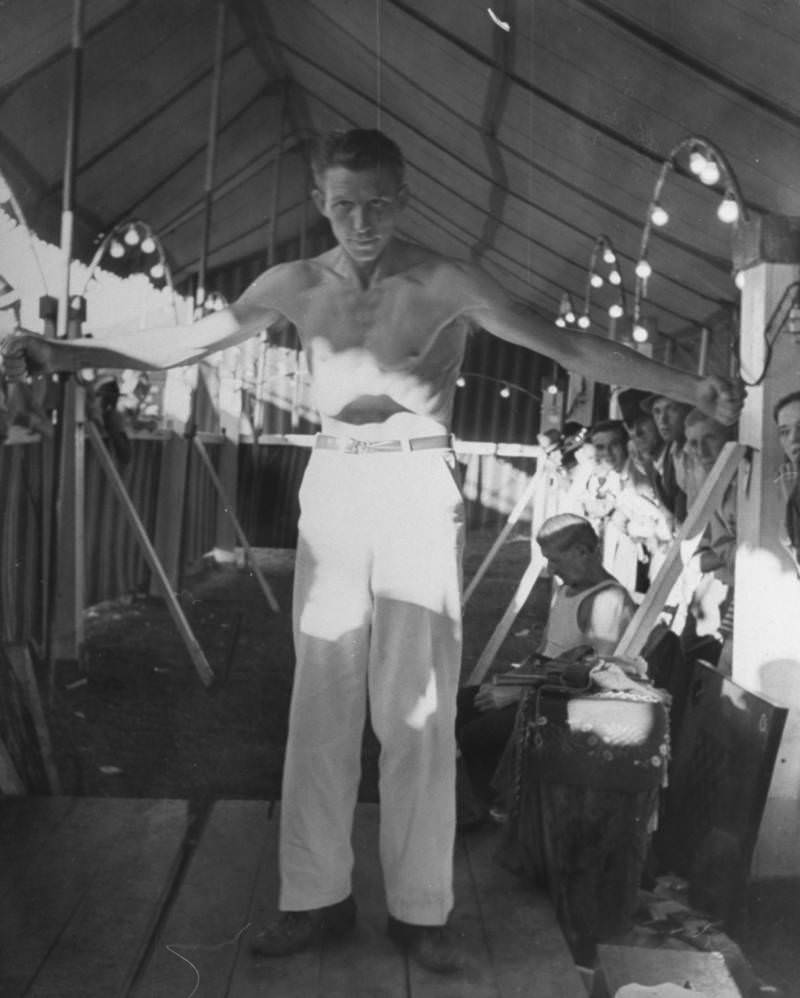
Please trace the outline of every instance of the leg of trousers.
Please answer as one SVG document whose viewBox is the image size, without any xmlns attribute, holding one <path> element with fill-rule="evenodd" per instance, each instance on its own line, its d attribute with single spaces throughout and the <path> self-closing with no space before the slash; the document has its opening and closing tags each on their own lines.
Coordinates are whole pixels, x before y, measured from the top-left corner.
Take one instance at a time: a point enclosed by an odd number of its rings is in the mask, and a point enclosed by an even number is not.
<svg viewBox="0 0 800 998">
<path fill-rule="evenodd" d="M 368 695 L 373 726 L 380 743 L 379 782 L 381 804 L 380 851 L 389 912 L 398 919 L 419 924 L 442 925 L 452 907 L 452 858 L 455 829 L 455 708 L 461 657 L 461 557 L 463 542 L 463 509 L 450 455 L 422 452 L 354 455 L 314 451 L 300 491 L 301 513 L 294 596 L 295 671 L 285 765 L 281 817 L 281 909 L 300 910 L 336 903 L 350 892 L 353 859 L 350 835 L 360 776 L 360 751 Z"/>
</svg>

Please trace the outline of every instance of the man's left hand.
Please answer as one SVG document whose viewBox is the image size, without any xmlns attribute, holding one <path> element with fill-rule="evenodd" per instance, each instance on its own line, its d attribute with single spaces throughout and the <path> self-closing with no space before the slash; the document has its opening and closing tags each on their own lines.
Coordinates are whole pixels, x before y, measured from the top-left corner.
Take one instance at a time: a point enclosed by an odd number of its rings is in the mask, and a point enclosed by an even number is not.
<svg viewBox="0 0 800 998">
<path fill-rule="evenodd" d="M 731 425 L 737 422 L 743 406 L 746 392 L 743 383 L 740 379 L 732 380 L 713 375 L 702 378 L 698 386 L 697 405 L 703 412 L 725 425 Z"/>
</svg>

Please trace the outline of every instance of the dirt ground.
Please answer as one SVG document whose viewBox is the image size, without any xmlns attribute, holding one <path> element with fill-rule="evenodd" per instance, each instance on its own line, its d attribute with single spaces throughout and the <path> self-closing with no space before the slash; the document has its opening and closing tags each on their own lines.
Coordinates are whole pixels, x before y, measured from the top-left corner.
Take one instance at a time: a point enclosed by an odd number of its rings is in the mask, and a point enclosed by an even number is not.
<svg viewBox="0 0 800 998">
<path fill-rule="evenodd" d="M 66 665 L 56 671 L 49 717 L 64 793 L 97 796 L 142 796 L 188 798 L 200 803 L 219 798 L 278 798 L 293 668 L 290 614 L 294 551 L 259 549 L 257 557 L 281 607 L 280 614 L 273 614 L 251 570 L 211 563 L 184 580 L 180 602 L 218 680 L 208 689 L 201 683 L 163 600 L 134 594 L 90 609 L 87 614 L 85 652 L 82 671 Z M 463 675 L 467 677 L 508 604 L 530 554 L 529 536 L 524 526 L 509 537 L 466 608 Z M 522 657 L 538 640 L 549 587 L 541 582 L 516 622 L 498 660 L 498 665 Z M 468 581 L 499 532 L 501 524 L 468 534 L 464 576 Z M 361 799 L 376 800 L 377 746 L 369 729 L 365 734 Z"/>
</svg>

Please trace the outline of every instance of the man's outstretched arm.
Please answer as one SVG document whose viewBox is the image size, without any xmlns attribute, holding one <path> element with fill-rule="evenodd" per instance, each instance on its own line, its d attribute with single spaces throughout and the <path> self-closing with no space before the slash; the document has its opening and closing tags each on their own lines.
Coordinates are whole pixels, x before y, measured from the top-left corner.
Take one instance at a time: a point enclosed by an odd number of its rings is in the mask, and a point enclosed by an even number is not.
<svg viewBox="0 0 800 998">
<path fill-rule="evenodd" d="M 738 385 L 716 376 L 703 377 L 659 363 L 634 350 L 600 336 L 577 330 L 559 330 L 528 306 L 511 298 L 505 290 L 490 277 L 476 268 L 459 265 L 460 279 L 459 293 L 466 304 L 462 312 L 491 333 L 505 340 L 549 356 L 566 369 L 607 384 L 621 385 L 659 393 L 680 402 L 695 406 L 727 425 L 737 420 L 743 401 L 743 392 Z"/>
<path fill-rule="evenodd" d="M 30 373 L 53 371 L 70 372 L 92 367 L 104 367 L 146 370 L 156 370 L 192 364 L 215 352 L 237 345 L 271 325 L 286 313 L 276 303 L 285 298 L 286 273 L 283 268 L 276 268 L 259 278 L 257 294 L 246 292 L 239 301 L 192 324 L 150 329 L 133 333 L 117 334 L 72 340 L 53 340 L 25 331 L 11 331 L 1 346 L 6 375 L 12 379 Z"/>
</svg>

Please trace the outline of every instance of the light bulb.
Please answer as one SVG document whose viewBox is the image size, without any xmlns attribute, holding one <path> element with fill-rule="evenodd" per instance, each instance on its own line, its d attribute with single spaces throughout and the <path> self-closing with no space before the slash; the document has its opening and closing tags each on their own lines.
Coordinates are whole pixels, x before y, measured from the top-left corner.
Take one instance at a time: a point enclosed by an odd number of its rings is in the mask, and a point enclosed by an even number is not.
<svg viewBox="0 0 800 998">
<path fill-rule="evenodd" d="M 608 309 L 608 313 L 611 318 L 620 318 L 624 313 L 622 306 L 618 303 L 612 303 Z"/>
<path fill-rule="evenodd" d="M 558 394 L 558 388 L 557 384 L 553 382 L 553 383 L 549 384 L 546 390 L 548 394 L 554 395 Z"/>
<path fill-rule="evenodd" d="M 734 281 L 735 285 L 740 291 L 744 289 L 745 282 L 745 278 L 744 271 L 737 271 L 734 276 Z"/>
<path fill-rule="evenodd" d="M 669 214 L 660 204 L 656 203 L 651 207 L 650 217 L 652 222 L 655 226 L 662 227 L 668 223 L 669 219 Z"/>
<path fill-rule="evenodd" d="M 608 277 L 609 283 L 615 286 L 619 286 L 621 283 L 621 276 L 618 270 L 614 269 L 616 270 L 611 271 Z"/>
<path fill-rule="evenodd" d="M 125 243 L 129 246 L 133 247 L 139 244 L 140 240 L 140 235 L 135 225 L 132 225 L 127 228 L 123 238 Z"/>
<path fill-rule="evenodd" d="M 695 147 L 690 153 L 689 158 L 689 170 L 698 177 L 707 165 L 709 161 L 701 150 Z"/>
<path fill-rule="evenodd" d="M 727 224 L 732 224 L 738 221 L 739 217 L 739 207 L 735 198 L 731 192 L 727 192 L 725 196 L 718 206 L 717 215 L 720 221 Z"/>
<path fill-rule="evenodd" d="M 800 305 L 796 300 L 792 305 L 787 318 L 787 332 L 794 337 L 795 342 L 800 341 Z"/>
<path fill-rule="evenodd" d="M 603 254 L 603 259 L 606 264 L 611 265 L 616 262 L 616 257 L 614 251 L 610 247 L 606 247 Z"/>
<path fill-rule="evenodd" d="M 598 289 L 602 287 L 604 283 L 603 277 L 599 274 L 593 272 L 590 278 L 590 283 L 592 287 Z"/>
<path fill-rule="evenodd" d="M 555 320 L 555 325 L 560 328 L 565 328 L 566 324 L 564 317 L 558 316 Z"/>
<path fill-rule="evenodd" d="M 510 397 L 511 392 L 508 386 L 504 385 L 501 389 L 499 394 L 502 398 L 506 399 Z"/>
<path fill-rule="evenodd" d="M 578 319 L 578 326 L 583 329 L 586 329 L 590 327 L 591 323 L 589 315 L 584 313 Z"/>
<path fill-rule="evenodd" d="M 456 381 L 456 387 L 459 388 L 464 388 L 466 384 L 466 379 L 462 376 L 460 376 Z"/>
<path fill-rule="evenodd" d="M 635 342 L 639 343 L 643 343 L 647 341 L 649 335 L 647 329 L 640 323 L 635 324 L 632 332 L 632 336 Z"/>
<path fill-rule="evenodd" d="M 1 175 L 0 177 L 0 204 L 4 204 L 10 202 L 12 198 L 12 193 L 9 185 Z"/>
<path fill-rule="evenodd" d="M 142 242 L 141 247 L 142 252 L 146 254 L 151 254 L 156 251 L 156 245 L 155 241 L 152 237 L 148 235 Z"/>
<path fill-rule="evenodd" d="M 119 259 L 125 255 L 125 248 L 118 240 L 112 240 L 109 247 L 109 252 L 112 258 Z"/>
<path fill-rule="evenodd" d="M 155 264 L 150 268 L 149 272 L 151 277 L 157 280 L 162 279 L 165 275 L 165 268 L 160 262 Z"/>
<path fill-rule="evenodd" d="M 652 272 L 652 267 L 644 257 L 637 262 L 635 270 L 636 276 L 643 280 L 645 280 L 651 276 Z"/>
<path fill-rule="evenodd" d="M 704 185 L 711 186 L 715 185 L 720 180 L 721 174 L 719 167 L 714 160 L 709 159 L 699 174 L 699 179 Z"/>
<path fill-rule="evenodd" d="M 565 313 L 564 318 L 566 323 L 571 324 L 575 322 L 576 317 L 574 312 L 571 308 Z"/>
</svg>

